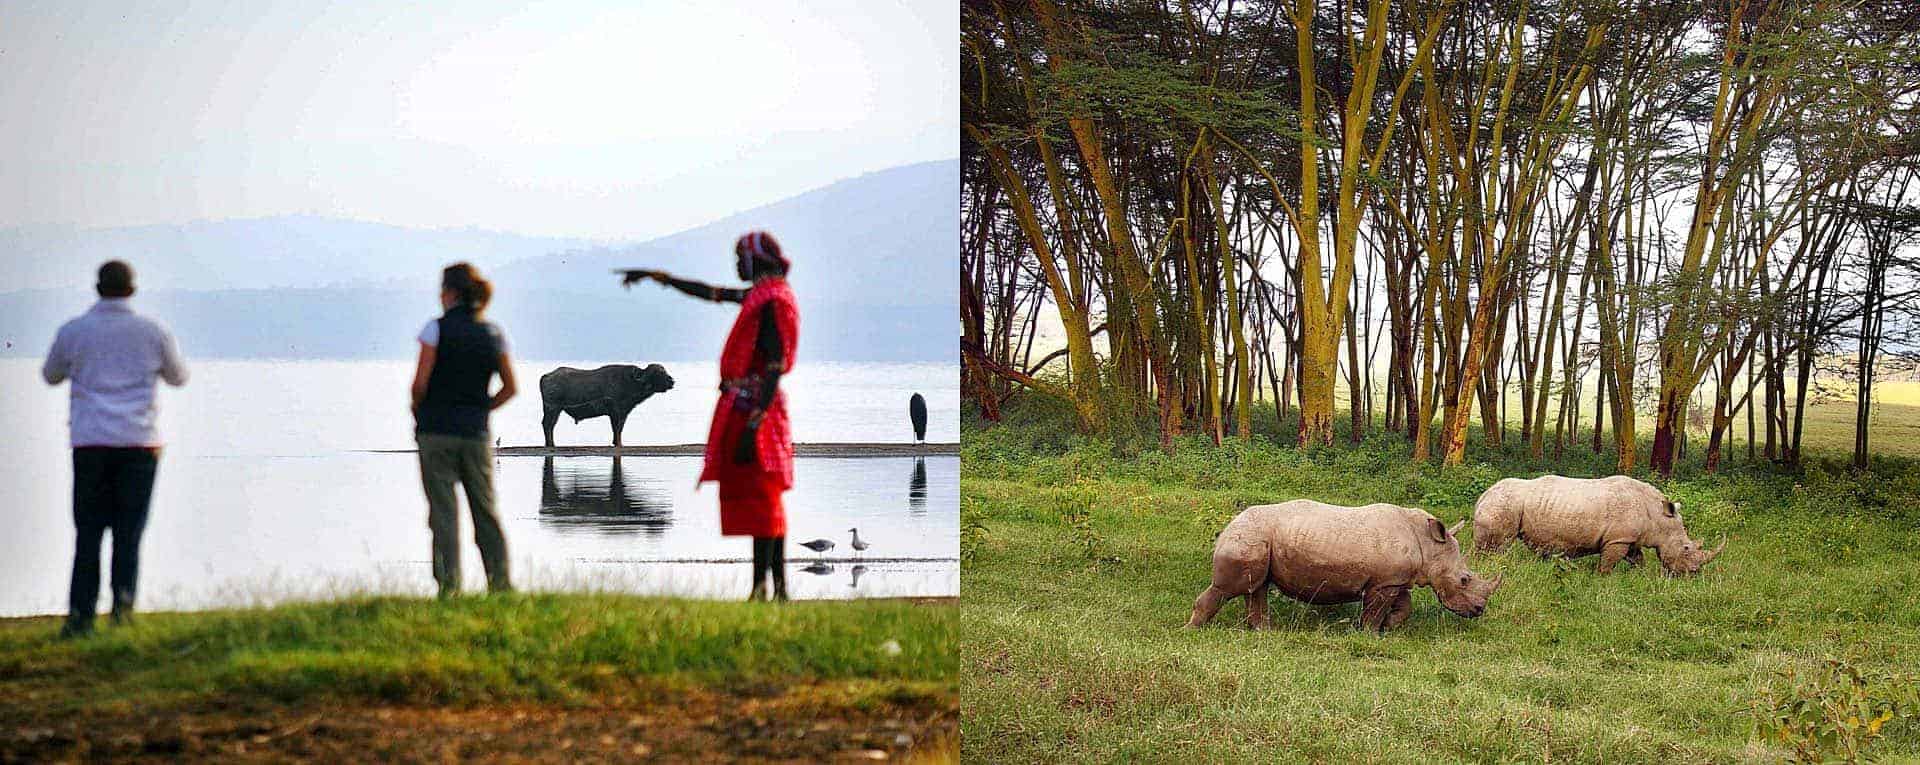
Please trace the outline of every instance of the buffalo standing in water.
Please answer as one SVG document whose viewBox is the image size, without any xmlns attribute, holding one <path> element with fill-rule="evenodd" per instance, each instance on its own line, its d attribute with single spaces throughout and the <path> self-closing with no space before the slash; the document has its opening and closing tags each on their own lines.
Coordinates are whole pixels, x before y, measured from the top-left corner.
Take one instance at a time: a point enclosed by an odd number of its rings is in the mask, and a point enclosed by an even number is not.
<svg viewBox="0 0 1920 765">
<path fill-rule="evenodd" d="M 611 419 L 614 448 L 620 447 L 622 431 L 627 418 L 633 408 L 653 395 L 674 388 L 674 381 L 660 364 L 651 364 L 643 369 L 632 365 L 607 365 L 591 371 L 560 367 L 542 376 L 539 383 L 543 406 L 543 426 L 546 446 L 553 447 L 553 429 L 562 411 L 576 421 L 603 416 Z"/>
</svg>

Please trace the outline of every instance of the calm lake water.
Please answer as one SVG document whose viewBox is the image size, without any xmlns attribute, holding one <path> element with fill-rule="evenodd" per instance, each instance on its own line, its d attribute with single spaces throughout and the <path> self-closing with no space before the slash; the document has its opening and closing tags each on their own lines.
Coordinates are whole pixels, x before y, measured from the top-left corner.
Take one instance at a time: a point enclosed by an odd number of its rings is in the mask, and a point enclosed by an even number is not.
<svg viewBox="0 0 1920 765">
<path fill-rule="evenodd" d="M 406 390 L 412 371 L 410 362 L 192 361 L 189 386 L 159 392 L 164 450 L 142 557 L 140 607 L 150 611 L 260 604 L 354 592 L 429 594 L 433 591 L 425 504 L 414 454 L 373 454 L 365 450 L 413 448 Z M 745 596 L 749 540 L 718 535 L 717 492 L 711 484 L 696 490 L 699 459 L 692 457 L 498 457 L 495 485 L 518 587 L 537 590 L 591 589 L 728 598 Z M 806 458 L 796 462 L 797 486 L 788 495 L 790 585 L 796 599 L 958 594 L 958 457 Z M 66 386 L 48 387 L 38 378 L 38 360 L 0 358 L 0 484 L 10 489 L 0 512 L 0 615 L 63 613 L 73 546 Z M 797 442 L 911 442 L 907 400 L 916 391 L 929 400 L 929 441 L 958 441 L 957 377 L 949 364 L 802 364 L 785 382 Z M 708 361 L 664 363 L 678 385 L 637 407 L 624 433 L 628 445 L 702 442 L 717 394 L 715 363 Z M 519 362 L 522 394 L 493 415 L 494 434 L 507 446 L 542 443 L 537 376 L 559 365 L 590 368 L 609 362 Z M 605 418 L 577 423 L 561 418 L 556 444 L 611 444 Z M 476 550 L 467 542 L 462 555 L 469 590 L 484 585 Z M 822 559 L 797 543 L 816 538 L 834 539 L 840 547 Z M 853 560 L 847 530 L 857 527 L 872 549 Z"/>
</svg>

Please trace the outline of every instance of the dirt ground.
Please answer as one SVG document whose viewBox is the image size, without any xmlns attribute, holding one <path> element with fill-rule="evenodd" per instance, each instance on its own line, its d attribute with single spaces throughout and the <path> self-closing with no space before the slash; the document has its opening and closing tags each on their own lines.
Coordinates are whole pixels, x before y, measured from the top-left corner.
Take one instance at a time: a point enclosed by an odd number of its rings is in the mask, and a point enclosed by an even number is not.
<svg viewBox="0 0 1920 765">
<path fill-rule="evenodd" d="M 288 762 L 718 762 L 944 762 L 958 759 L 958 699 L 902 698 L 852 705 L 821 701 L 845 696 L 816 685 L 725 691 L 671 691 L 645 698 L 615 698 L 575 704 L 429 707 L 332 702 L 287 706 L 251 699 L 199 703 L 189 708 L 101 710 L 74 717 L 0 704 L 0 763 L 173 761 Z"/>
</svg>

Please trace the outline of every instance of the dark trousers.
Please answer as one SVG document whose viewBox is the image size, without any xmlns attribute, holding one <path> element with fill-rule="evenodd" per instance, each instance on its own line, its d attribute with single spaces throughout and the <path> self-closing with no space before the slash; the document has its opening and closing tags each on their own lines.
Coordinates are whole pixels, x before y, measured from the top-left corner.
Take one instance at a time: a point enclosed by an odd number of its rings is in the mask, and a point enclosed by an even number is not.
<svg viewBox="0 0 1920 765">
<path fill-rule="evenodd" d="M 80 447 L 73 449 L 74 482 L 73 509 L 76 532 L 76 549 L 70 588 L 69 622 L 79 626 L 91 626 L 98 605 L 102 537 L 111 529 L 113 552 L 110 584 L 115 612 L 130 612 L 134 603 L 138 568 L 140 539 L 147 521 L 150 498 L 157 468 L 158 450 L 150 448 Z"/>
</svg>

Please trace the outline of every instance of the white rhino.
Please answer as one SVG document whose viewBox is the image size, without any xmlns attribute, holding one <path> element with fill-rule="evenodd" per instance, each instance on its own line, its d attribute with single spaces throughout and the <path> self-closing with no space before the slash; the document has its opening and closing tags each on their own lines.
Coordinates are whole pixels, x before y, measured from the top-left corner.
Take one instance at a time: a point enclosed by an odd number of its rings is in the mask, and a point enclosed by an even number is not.
<svg viewBox="0 0 1920 765">
<path fill-rule="evenodd" d="M 1532 479 L 1505 478 L 1491 486 L 1477 501 L 1472 521 L 1477 549 L 1500 550 L 1517 538 L 1540 554 L 1573 557 L 1601 554 L 1598 572 L 1609 573 L 1620 560 L 1640 563 L 1642 547 L 1654 548 L 1668 575 L 1696 574 L 1725 548 L 1725 541 L 1710 552 L 1687 534 L 1680 513 L 1680 505 L 1649 484 L 1622 474 L 1594 480 L 1545 475 Z"/>
<path fill-rule="evenodd" d="M 1455 533 L 1465 521 L 1449 529 L 1426 511 L 1387 504 L 1345 507 L 1308 500 L 1297 500 L 1279 504 L 1248 507 L 1234 518 L 1217 538 L 1213 555 L 1211 584 L 1196 600 L 1188 627 L 1208 624 L 1226 599 L 1247 596 L 1247 624 L 1256 630 L 1268 626 L 1266 597 L 1269 585 L 1294 599 L 1318 605 L 1363 601 L 1361 624 L 1383 632 L 1402 623 L 1409 616 L 1411 588 L 1430 586 L 1444 607 L 1462 616 L 1479 617 L 1500 579 L 1487 580 L 1468 570 Z"/>
</svg>

